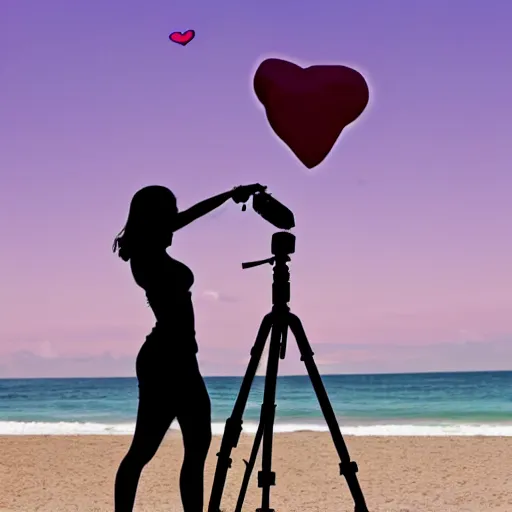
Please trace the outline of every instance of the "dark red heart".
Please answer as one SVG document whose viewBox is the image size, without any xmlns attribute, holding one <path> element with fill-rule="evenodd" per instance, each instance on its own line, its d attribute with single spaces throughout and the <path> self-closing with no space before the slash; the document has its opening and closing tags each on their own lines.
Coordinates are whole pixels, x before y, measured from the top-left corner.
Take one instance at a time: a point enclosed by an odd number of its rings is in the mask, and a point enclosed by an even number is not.
<svg viewBox="0 0 512 512">
<path fill-rule="evenodd" d="M 261 62 L 254 76 L 254 88 L 256 95 L 265 108 L 268 121 L 275 133 L 292 151 L 309 170 L 321 163 L 328 155 L 344 128 L 358 118 L 367 106 L 369 99 L 369 88 L 363 76 L 354 69 L 339 65 L 316 65 L 305 68 L 284 60 L 273 58 Z"/>
<path fill-rule="evenodd" d="M 194 39 L 195 35 L 195 31 L 193 30 L 188 30 L 184 32 L 174 32 L 169 35 L 169 38 L 171 41 L 184 46 Z"/>
</svg>

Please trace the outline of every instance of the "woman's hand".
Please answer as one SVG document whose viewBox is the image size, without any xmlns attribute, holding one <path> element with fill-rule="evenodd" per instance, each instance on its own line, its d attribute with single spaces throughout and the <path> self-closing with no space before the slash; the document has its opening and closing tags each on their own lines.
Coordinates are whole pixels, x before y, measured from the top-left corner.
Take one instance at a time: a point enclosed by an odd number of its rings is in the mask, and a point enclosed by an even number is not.
<svg viewBox="0 0 512 512">
<path fill-rule="evenodd" d="M 236 187 L 232 190 L 223 193 L 200 202 L 186 210 L 178 213 L 173 229 L 173 231 L 176 231 L 217 208 L 231 198 L 237 203 L 244 203 L 248 201 L 250 197 L 256 193 L 263 192 L 268 188 L 259 184 L 254 184 L 252 185 L 242 186 Z"/>
<path fill-rule="evenodd" d="M 235 203 L 246 203 L 253 194 L 260 192 L 264 192 L 267 187 L 259 184 L 251 184 L 253 185 L 239 186 L 234 188 L 232 192 L 232 198 Z"/>
</svg>

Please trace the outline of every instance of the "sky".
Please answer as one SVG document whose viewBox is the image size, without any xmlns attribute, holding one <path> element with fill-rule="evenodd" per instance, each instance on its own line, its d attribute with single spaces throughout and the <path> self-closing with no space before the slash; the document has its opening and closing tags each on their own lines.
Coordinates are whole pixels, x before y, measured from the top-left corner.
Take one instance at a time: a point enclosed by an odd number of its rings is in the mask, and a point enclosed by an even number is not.
<svg viewBox="0 0 512 512">
<path fill-rule="evenodd" d="M 175 191 L 180 209 L 241 184 L 261 183 L 296 214 L 296 250 L 291 263 L 291 309 L 300 316 L 322 373 L 512 370 L 512 188 L 511 159 L 512 77 L 511 3 L 466 0 L 317 2 L 208 0 L 177 1 L 7 0 L 2 3 L 0 23 L 0 377 L 134 376 L 135 355 L 155 322 L 141 289 L 134 284 L 128 265 L 111 252 L 112 240 L 125 223 L 131 197 L 142 186 L 161 183 Z M 277 230 L 251 210 L 230 202 L 176 234 L 169 254 L 190 266 L 195 273 L 194 298 L 200 367 L 204 375 L 243 375 L 261 319 L 271 309 L 271 266 L 242 270 L 241 262 L 269 257 L 271 236 Z M 256 65 L 268 57 L 284 58 L 300 65 L 343 64 L 361 71 L 370 86 L 370 104 L 359 120 L 343 133 L 325 162 L 308 171 L 272 132 L 251 88 Z M 306 374 L 292 336 L 280 374 Z M 169 33 L 192 28 L 197 36 L 186 48 L 169 42 Z"/>
</svg>

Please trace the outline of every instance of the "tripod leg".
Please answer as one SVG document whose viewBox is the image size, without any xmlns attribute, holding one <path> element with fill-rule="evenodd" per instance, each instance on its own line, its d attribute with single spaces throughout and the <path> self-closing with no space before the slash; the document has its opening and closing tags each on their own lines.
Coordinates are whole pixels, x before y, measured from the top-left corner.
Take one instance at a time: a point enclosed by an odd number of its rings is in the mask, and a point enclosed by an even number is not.
<svg viewBox="0 0 512 512">
<path fill-rule="evenodd" d="M 286 324 L 284 319 L 279 317 L 279 312 L 273 324 L 270 342 L 264 392 L 264 398 L 262 408 L 263 439 L 262 460 L 262 469 L 258 474 L 258 485 L 262 490 L 262 506 L 255 512 L 274 512 L 270 507 L 270 486 L 275 485 L 275 473 L 271 470 L 272 457 L 273 431 L 276 405 L 275 402 L 278 368 L 281 346 L 281 340 L 283 333 L 283 329 Z"/>
<path fill-rule="evenodd" d="M 230 457 L 232 448 L 237 446 L 240 434 L 242 430 L 242 418 L 250 391 L 252 383 L 260 361 L 266 341 L 272 328 L 272 314 L 270 313 L 263 318 L 254 344 L 251 350 L 251 357 L 238 394 L 231 416 L 226 422 L 219 453 L 217 453 L 218 459 L 208 508 L 208 512 L 220 512 L 220 506 L 223 492 L 228 470 L 231 466 L 232 461 Z"/>
<path fill-rule="evenodd" d="M 245 469 L 243 480 L 239 494 L 236 507 L 235 508 L 235 512 L 242 512 L 243 504 L 249 483 L 252 471 L 254 467 L 261 442 L 263 437 L 264 427 L 263 407 L 262 406 L 260 417 L 260 422 L 256 434 L 250 456 L 249 461 L 244 461 L 246 465 L 246 471 Z"/>
<path fill-rule="evenodd" d="M 307 370 L 322 411 L 330 431 L 332 438 L 341 461 L 340 465 L 340 474 L 344 476 L 352 496 L 355 503 L 355 512 L 369 512 L 356 474 L 358 470 L 356 462 L 350 460 L 350 456 L 341 432 L 334 412 L 316 365 L 313 359 L 314 354 L 312 350 L 300 320 L 296 315 L 289 313 L 289 327 L 296 339 L 299 350 L 301 354 L 301 359 L 305 364 Z"/>
<path fill-rule="evenodd" d="M 260 421 L 253 444 L 249 461 L 244 461 L 246 465 L 246 468 L 236 507 L 234 512 L 242 512 L 242 508 L 249 483 L 252 471 L 254 467 L 263 436 L 265 420 L 265 407 L 261 406 Z M 281 329 L 280 358 L 284 359 L 288 326 L 286 322 L 281 322 Z M 274 411 L 276 406 L 274 404 Z"/>
</svg>

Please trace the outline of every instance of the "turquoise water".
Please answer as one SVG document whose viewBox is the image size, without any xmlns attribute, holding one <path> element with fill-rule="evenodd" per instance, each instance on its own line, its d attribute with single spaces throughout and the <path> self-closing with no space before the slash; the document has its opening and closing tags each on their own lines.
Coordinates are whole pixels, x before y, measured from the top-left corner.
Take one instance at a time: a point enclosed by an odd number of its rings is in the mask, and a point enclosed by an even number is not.
<svg viewBox="0 0 512 512">
<path fill-rule="evenodd" d="M 355 435 L 512 435 L 512 372 L 473 372 L 469 373 L 444 373 L 377 375 L 327 375 L 322 378 L 343 433 Z M 97 378 L 89 379 L 0 379 L 0 434 L 127 434 L 133 432 L 137 403 L 137 382 L 135 378 Z M 327 430 L 311 384 L 307 376 L 284 376 L 278 378 L 276 421 L 276 431 Z M 225 420 L 229 417 L 243 377 L 204 377 L 212 402 L 213 434 L 222 434 Z M 250 433 L 256 430 L 264 388 L 264 377 L 256 377 L 249 398 L 244 417 L 244 431 Z"/>
</svg>

